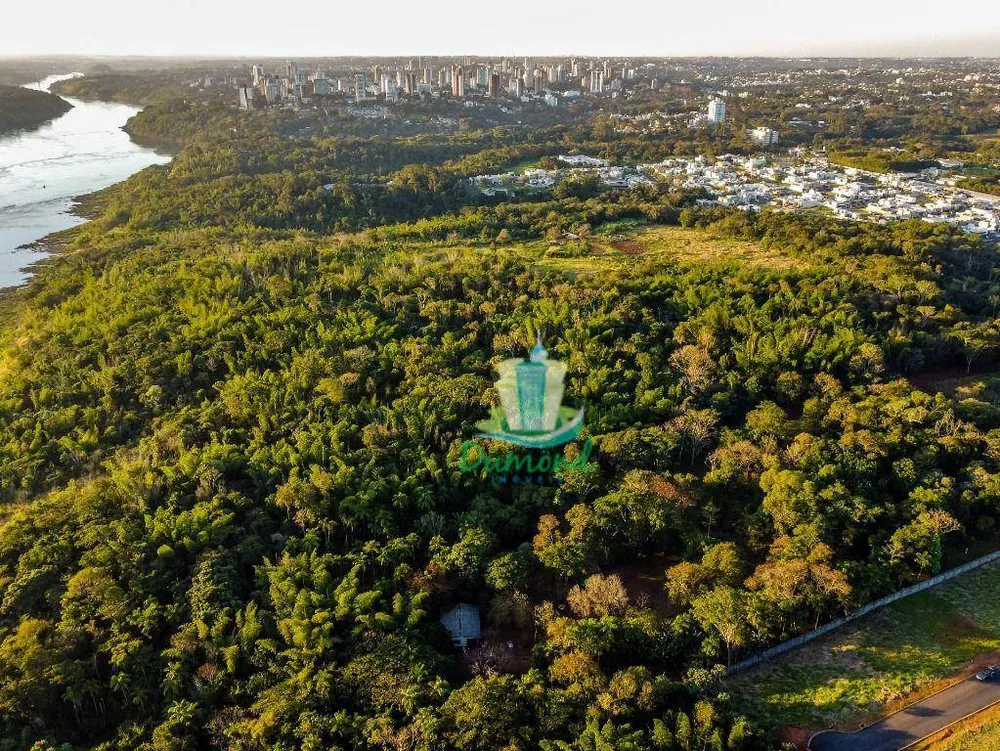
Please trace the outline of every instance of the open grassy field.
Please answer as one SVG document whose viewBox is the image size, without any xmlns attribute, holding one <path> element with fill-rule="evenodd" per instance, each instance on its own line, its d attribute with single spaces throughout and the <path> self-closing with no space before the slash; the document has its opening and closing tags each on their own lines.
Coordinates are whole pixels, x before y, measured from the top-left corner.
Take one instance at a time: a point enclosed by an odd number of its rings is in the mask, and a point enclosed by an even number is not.
<svg viewBox="0 0 1000 751">
<path fill-rule="evenodd" d="M 804 263 L 776 249 L 766 249 L 758 243 L 714 235 L 710 231 L 676 226 L 659 226 L 645 229 L 633 234 L 601 240 L 608 248 L 631 255 L 637 255 L 647 260 L 660 258 L 683 262 L 712 263 L 732 263 L 771 268 L 793 268 Z"/>
<path fill-rule="evenodd" d="M 908 704 L 982 665 L 997 661 L 1000 650 L 1000 565 L 995 563 L 923 593 L 901 600 L 832 634 L 762 666 L 734 676 L 729 683 L 737 707 L 748 714 L 782 726 L 817 729 L 834 725 L 847 728 Z"/>
<path fill-rule="evenodd" d="M 618 271 L 641 264 L 655 266 L 659 263 L 739 265 L 773 269 L 804 268 L 807 264 L 776 249 L 768 249 L 757 243 L 719 236 L 705 230 L 676 226 L 626 227 L 620 232 L 605 232 L 586 238 L 548 247 L 542 260 L 544 264 L 579 273 Z"/>
</svg>

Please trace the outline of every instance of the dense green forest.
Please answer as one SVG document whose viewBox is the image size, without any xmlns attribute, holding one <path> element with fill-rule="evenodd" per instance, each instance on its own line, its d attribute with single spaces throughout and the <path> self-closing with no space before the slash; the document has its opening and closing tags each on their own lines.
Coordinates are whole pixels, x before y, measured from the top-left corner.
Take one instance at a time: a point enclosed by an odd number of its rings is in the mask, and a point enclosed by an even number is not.
<svg viewBox="0 0 1000 751">
<path fill-rule="evenodd" d="M 38 127 L 73 108 L 70 103 L 51 93 L 22 88 L 17 86 L 0 86 L 0 133 Z"/>
<path fill-rule="evenodd" d="M 0 309 L 0 742 L 1 751 L 259 749 L 759 751 L 774 748 L 768 732 L 733 713 L 723 676 L 726 664 L 997 543 L 1000 502 L 1000 408 L 919 386 L 935 373 L 955 375 L 992 366 L 1000 343 L 998 249 L 944 225 L 848 223 L 817 215 L 699 209 L 694 196 L 657 188 L 620 192 L 574 183 L 521 203 L 489 201 L 464 189 L 469 175 L 568 150 L 642 160 L 692 144 L 606 133 L 599 122 L 485 128 L 399 137 L 306 137 L 286 114 L 244 113 L 209 102 L 171 100 L 148 107 L 128 129 L 182 145 L 171 164 L 147 169 L 88 202 L 95 219 Z M 568 369 L 566 403 L 587 405 L 584 432 L 564 449 L 570 460 L 592 439 L 590 460 L 548 484 L 501 484 L 459 469 L 460 448 L 496 401 L 495 365 L 526 353 L 537 331 Z M 641 250 L 658 227 L 682 226 L 734 251 L 691 261 Z M 439 618 L 458 602 L 479 606 L 485 638 L 468 652 L 454 648 Z M 739 248 L 754 247 L 781 263 L 750 263 Z"/>
<path fill-rule="evenodd" d="M 106 73 L 62 80 L 54 84 L 53 91 L 63 95 L 88 100 L 116 101 L 132 104 L 148 104 L 154 101 L 168 101 L 172 98 L 185 94 L 183 86 L 177 81 L 176 77 L 167 72 L 154 72 L 147 71 L 142 74 L 133 72 L 127 73 Z"/>
</svg>

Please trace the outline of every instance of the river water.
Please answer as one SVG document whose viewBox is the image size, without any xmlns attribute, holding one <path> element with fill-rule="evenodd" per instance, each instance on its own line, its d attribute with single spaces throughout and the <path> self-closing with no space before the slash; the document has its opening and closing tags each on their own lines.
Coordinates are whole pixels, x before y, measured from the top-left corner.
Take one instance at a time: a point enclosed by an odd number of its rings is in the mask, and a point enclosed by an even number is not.
<svg viewBox="0 0 1000 751">
<path fill-rule="evenodd" d="M 0 288 L 20 284 L 31 275 L 22 268 L 42 257 L 37 248 L 25 247 L 53 232 L 69 228 L 85 221 L 70 212 L 76 197 L 107 187 L 152 164 L 167 162 L 170 157 L 134 143 L 121 128 L 138 109 L 131 106 L 114 103 L 90 102 L 67 98 L 74 108 L 40 128 L 0 136 Z M 72 76 L 72 74 L 52 76 L 27 87 L 46 90 L 55 82 Z"/>
</svg>

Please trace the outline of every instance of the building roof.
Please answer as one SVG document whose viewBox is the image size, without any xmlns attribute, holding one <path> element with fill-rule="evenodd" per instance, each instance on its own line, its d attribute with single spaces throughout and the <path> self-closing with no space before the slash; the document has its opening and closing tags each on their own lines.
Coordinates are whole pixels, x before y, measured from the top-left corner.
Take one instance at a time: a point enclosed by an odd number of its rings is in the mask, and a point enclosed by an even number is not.
<svg viewBox="0 0 1000 751">
<path fill-rule="evenodd" d="M 461 603 L 442 615 L 441 622 L 452 635 L 452 639 L 458 646 L 466 646 L 469 640 L 480 638 L 481 632 L 479 607 L 465 603 Z"/>
</svg>

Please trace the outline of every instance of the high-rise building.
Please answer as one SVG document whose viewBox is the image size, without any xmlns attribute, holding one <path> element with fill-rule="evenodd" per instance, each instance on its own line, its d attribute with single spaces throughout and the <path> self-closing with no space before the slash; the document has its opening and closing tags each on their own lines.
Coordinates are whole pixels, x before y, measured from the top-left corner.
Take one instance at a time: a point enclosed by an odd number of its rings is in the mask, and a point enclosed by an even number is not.
<svg viewBox="0 0 1000 751">
<path fill-rule="evenodd" d="M 604 72 L 596 69 L 591 71 L 590 76 L 589 89 L 590 93 L 602 93 L 604 88 Z"/>
<path fill-rule="evenodd" d="M 404 85 L 404 93 L 408 96 L 414 95 L 416 91 L 416 73 L 409 72 L 405 74 Z"/>
<path fill-rule="evenodd" d="M 241 109 L 248 110 L 253 109 L 254 105 L 254 90 L 252 87 L 242 86 L 238 88 L 239 96 L 239 105 Z"/>
<path fill-rule="evenodd" d="M 452 95 L 457 98 L 463 98 L 465 95 L 465 83 L 463 74 L 463 70 L 461 66 L 454 66 L 452 72 Z"/>
<path fill-rule="evenodd" d="M 269 104 L 273 104 L 281 100 L 283 94 L 280 82 L 277 78 L 270 77 L 263 80 L 261 87 L 265 97 L 265 101 Z"/>
<path fill-rule="evenodd" d="M 501 94 L 501 77 L 499 73 L 491 73 L 488 84 L 488 97 L 495 99 L 500 98 Z"/>
<path fill-rule="evenodd" d="M 357 104 L 365 100 L 367 96 L 366 91 L 366 77 L 364 73 L 359 73 L 355 75 L 355 100 Z"/>
<path fill-rule="evenodd" d="M 726 114 L 726 106 L 724 101 L 718 98 L 714 98 L 708 103 L 707 116 L 708 122 L 715 124 L 721 123 L 725 120 Z"/>
</svg>

